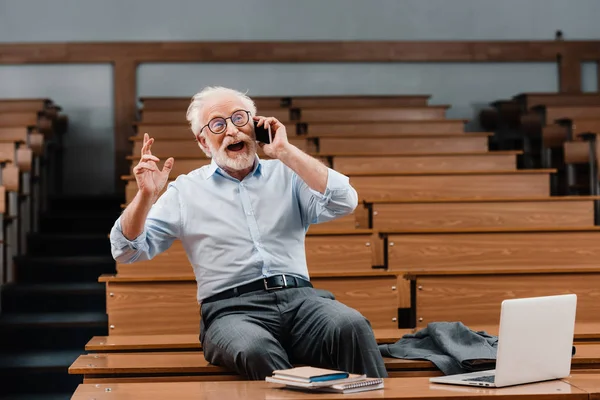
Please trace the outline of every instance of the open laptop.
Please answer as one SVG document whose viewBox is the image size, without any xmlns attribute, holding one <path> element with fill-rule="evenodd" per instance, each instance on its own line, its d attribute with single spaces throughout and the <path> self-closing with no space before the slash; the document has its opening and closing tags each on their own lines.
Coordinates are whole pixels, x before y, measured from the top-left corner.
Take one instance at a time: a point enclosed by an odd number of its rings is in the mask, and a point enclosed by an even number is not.
<svg viewBox="0 0 600 400">
<path fill-rule="evenodd" d="M 470 373 L 431 378 L 429 382 L 436 383 L 491 387 L 500 387 L 563 378 L 570 374 L 577 299 L 576 294 L 561 295 L 507 300 L 502 301 L 495 369 Z"/>
</svg>

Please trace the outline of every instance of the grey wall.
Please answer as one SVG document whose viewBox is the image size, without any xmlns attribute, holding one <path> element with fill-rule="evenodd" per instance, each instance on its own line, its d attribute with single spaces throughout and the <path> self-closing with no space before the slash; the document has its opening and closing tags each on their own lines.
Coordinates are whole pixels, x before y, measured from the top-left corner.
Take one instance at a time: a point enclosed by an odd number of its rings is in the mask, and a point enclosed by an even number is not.
<svg viewBox="0 0 600 400">
<path fill-rule="evenodd" d="M 495 40 L 553 39 L 555 29 L 562 29 L 566 39 L 600 39 L 600 26 L 596 21 L 600 11 L 600 2 L 596 0 L 304 0 L 223 0 L 219 1 L 181 0 L 162 1 L 158 0 L 0 0 L 0 42 L 129 41 L 182 40 Z M 453 104 L 450 117 L 472 118 L 482 104 L 523 91 L 556 91 L 556 67 L 551 64 L 341 64 L 197 65 L 141 65 L 138 80 L 139 96 L 189 96 L 206 84 L 221 84 L 249 90 L 254 95 L 433 93 L 432 102 Z M 110 191 L 113 172 L 111 71 L 109 66 L 70 66 L 3 67 L 0 71 L 0 97 L 50 96 L 64 106 L 72 121 L 65 164 L 69 192 L 92 193 Z M 582 65 L 584 91 L 597 91 L 596 65 Z M 81 159 L 87 160 L 86 153 L 101 159 L 86 171 L 82 169 Z"/>
</svg>

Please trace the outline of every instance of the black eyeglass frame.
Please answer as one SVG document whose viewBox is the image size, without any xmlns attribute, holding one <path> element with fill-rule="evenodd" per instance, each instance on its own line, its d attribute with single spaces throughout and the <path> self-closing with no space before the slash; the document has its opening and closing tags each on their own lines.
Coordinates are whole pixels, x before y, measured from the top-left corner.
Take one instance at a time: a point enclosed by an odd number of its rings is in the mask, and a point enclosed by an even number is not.
<svg viewBox="0 0 600 400">
<path fill-rule="evenodd" d="M 215 117 L 211 119 L 208 123 L 201 128 L 199 132 L 202 132 L 203 129 L 207 127 L 213 134 L 218 135 L 223 134 L 227 129 L 227 120 L 230 119 L 234 126 L 238 127 L 242 127 L 247 124 L 250 120 L 251 114 L 251 112 L 247 110 L 240 109 L 233 112 L 230 116 L 226 118 L 220 117 Z M 225 124 L 225 127 L 222 132 L 215 132 L 211 129 L 210 125 L 212 121 L 216 120 L 219 119 L 224 120 Z M 239 125 L 234 122 L 232 118 L 235 114 L 241 112 L 245 112 L 247 117 L 247 118 L 243 124 Z"/>
</svg>

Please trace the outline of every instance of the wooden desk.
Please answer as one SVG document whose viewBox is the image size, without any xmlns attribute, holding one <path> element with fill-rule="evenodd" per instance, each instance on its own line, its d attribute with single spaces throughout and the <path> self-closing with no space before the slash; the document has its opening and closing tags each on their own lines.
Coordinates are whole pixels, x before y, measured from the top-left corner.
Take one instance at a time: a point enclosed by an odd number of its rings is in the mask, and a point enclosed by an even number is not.
<svg viewBox="0 0 600 400">
<path fill-rule="evenodd" d="M 600 400 L 600 376 L 597 374 L 575 374 L 570 377 L 564 381 L 588 393 L 589 395 L 589 400 Z"/>
<path fill-rule="evenodd" d="M 222 382 L 181 382 L 159 383 L 97 384 L 81 384 L 71 398 L 75 400 L 104 399 L 116 400 L 125 399 L 129 400 L 138 399 L 150 400 L 157 399 L 199 400 L 260 399 L 316 399 L 320 400 L 331 399 L 416 399 L 414 400 L 463 398 L 471 400 L 488 398 L 492 396 L 497 399 L 564 400 L 588 400 L 588 393 L 574 385 L 560 380 L 496 389 L 489 389 L 433 384 L 429 383 L 428 378 L 386 378 L 384 389 L 353 394 L 308 393 L 284 389 L 281 385 L 260 381 Z M 600 381 L 600 375 L 594 375 L 596 379 Z"/>
</svg>

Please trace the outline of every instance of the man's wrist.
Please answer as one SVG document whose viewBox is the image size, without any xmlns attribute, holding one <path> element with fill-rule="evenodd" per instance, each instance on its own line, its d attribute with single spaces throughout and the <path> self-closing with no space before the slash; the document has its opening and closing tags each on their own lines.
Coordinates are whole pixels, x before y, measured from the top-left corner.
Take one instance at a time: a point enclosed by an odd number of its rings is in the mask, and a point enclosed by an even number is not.
<svg viewBox="0 0 600 400">
<path fill-rule="evenodd" d="M 289 162 L 290 162 L 292 158 L 296 156 L 300 150 L 295 146 L 291 143 L 287 142 L 283 148 L 279 151 L 276 158 L 278 159 L 285 164 L 289 166 Z"/>
</svg>

